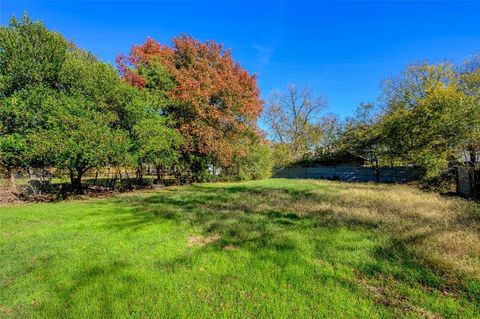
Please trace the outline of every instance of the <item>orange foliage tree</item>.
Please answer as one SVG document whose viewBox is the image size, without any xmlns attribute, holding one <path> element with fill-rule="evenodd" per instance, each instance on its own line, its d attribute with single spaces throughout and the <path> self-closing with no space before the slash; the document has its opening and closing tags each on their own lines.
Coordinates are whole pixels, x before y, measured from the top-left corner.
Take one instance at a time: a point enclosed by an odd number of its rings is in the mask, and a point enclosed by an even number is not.
<svg viewBox="0 0 480 319">
<path fill-rule="evenodd" d="M 201 42 L 187 35 L 182 35 L 172 40 L 172 46 L 163 45 L 149 37 L 142 45 L 134 45 L 128 56 L 120 55 L 116 58 L 120 73 L 127 82 L 137 87 L 147 89 L 168 98 L 170 102 L 164 103 L 162 110 L 174 119 L 177 127 L 186 140 L 183 154 L 185 159 L 190 158 L 190 167 L 194 173 L 209 164 L 228 167 L 236 157 L 246 156 L 249 143 L 260 138 L 260 132 L 256 124 L 263 107 L 255 75 L 251 75 L 232 59 L 231 50 L 226 50 L 222 45 L 212 41 Z"/>
</svg>

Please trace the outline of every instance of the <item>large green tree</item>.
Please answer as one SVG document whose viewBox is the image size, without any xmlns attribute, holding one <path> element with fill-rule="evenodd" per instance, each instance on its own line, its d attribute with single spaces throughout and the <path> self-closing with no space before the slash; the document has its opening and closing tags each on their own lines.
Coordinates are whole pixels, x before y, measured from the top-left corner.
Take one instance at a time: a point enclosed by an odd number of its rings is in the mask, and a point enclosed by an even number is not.
<svg viewBox="0 0 480 319">
<path fill-rule="evenodd" d="M 20 21 L 13 18 L 8 26 L 0 28 L 0 164 L 10 172 L 17 168 L 52 166 L 70 176 L 72 184 L 77 191 L 81 191 L 81 178 L 88 169 L 109 166 L 129 166 L 148 153 L 149 160 L 158 160 L 152 158 L 152 151 L 146 153 L 145 149 L 158 141 L 161 134 L 166 134 L 164 139 L 169 139 L 169 132 L 164 122 L 147 122 L 151 113 L 160 114 L 162 105 L 157 100 L 149 99 L 146 94 L 122 81 L 114 67 L 109 64 L 98 61 L 94 55 L 78 48 L 58 34 L 49 30 L 40 22 L 33 22 L 27 15 Z M 169 156 L 157 152 L 156 156 L 173 158 L 172 150 L 168 146 L 176 143 L 167 144 L 161 149 L 169 152 Z M 151 81 L 159 81 L 158 77 L 152 74 Z M 143 128 L 150 130 L 145 134 L 139 134 Z"/>
<path fill-rule="evenodd" d="M 120 165 L 127 162 L 130 141 L 125 130 L 111 128 L 111 114 L 104 114 L 86 107 L 89 103 L 84 97 L 67 95 L 62 93 L 43 103 L 51 107 L 50 119 L 44 127 L 33 131 L 30 135 L 32 160 L 37 160 L 43 165 L 52 166 L 59 170 L 67 173 L 70 177 L 72 186 L 77 192 L 81 192 L 81 178 L 86 171 L 92 168 L 100 168 L 109 165 Z"/>
<path fill-rule="evenodd" d="M 386 140 L 389 147 L 396 155 L 425 169 L 425 180 L 430 181 L 446 173 L 452 165 L 461 161 L 461 154 L 465 143 L 469 140 L 471 131 L 477 127 L 479 113 L 472 97 L 466 94 L 459 82 L 459 78 L 454 65 L 447 63 L 434 64 L 422 63 L 423 64 L 410 65 L 401 76 L 389 82 L 385 89 L 386 107 L 383 123 Z"/>
<path fill-rule="evenodd" d="M 12 18 L 8 26 L 0 26 L 0 163 L 13 178 L 14 170 L 27 165 L 31 153 L 28 136 L 33 130 L 42 125 L 47 116 L 42 107 L 42 101 L 54 91 L 60 88 L 60 82 L 59 77 L 66 58 L 69 45 L 67 41 L 58 34 L 50 31 L 40 22 L 33 22 L 26 14 L 21 21 Z"/>
</svg>

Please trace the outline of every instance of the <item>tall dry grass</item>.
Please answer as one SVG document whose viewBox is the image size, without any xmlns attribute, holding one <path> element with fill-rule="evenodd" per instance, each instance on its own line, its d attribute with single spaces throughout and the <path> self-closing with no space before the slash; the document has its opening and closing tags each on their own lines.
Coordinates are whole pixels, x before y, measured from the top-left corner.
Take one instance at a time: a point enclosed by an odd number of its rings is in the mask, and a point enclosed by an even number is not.
<svg viewBox="0 0 480 319">
<path fill-rule="evenodd" d="M 263 186 L 244 190 L 249 196 L 241 196 L 233 201 L 224 201 L 215 208 L 223 211 L 265 213 L 280 209 L 302 216 L 308 216 L 316 218 L 320 224 L 332 224 L 375 228 L 391 236 L 397 242 L 431 268 L 446 275 L 457 276 L 470 276 L 480 280 L 480 203 L 460 198 L 444 196 L 433 192 L 426 192 L 410 185 L 362 184 L 325 181 L 310 181 L 311 187 L 305 190 L 298 190 L 294 188 L 268 188 Z M 212 209 L 211 203 L 205 205 L 204 209 Z"/>
</svg>

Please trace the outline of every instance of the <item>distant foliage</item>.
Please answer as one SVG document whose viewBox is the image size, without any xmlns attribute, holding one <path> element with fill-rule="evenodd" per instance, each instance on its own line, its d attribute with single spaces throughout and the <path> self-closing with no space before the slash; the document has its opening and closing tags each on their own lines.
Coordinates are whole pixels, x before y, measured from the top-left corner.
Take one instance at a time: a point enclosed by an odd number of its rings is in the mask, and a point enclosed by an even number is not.
<svg viewBox="0 0 480 319">
<path fill-rule="evenodd" d="M 286 92 L 274 92 L 270 98 L 265 111 L 265 119 L 271 129 L 271 134 L 274 141 L 288 149 L 288 161 L 300 160 L 310 156 L 319 144 L 320 138 L 322 133 L 319 129 L 320 113 L 327 107 L 327 100 L 322 96 L 315 96 L 308 87 L 300 88 L 295 85 L 288 85 Z"/>
<path fill-rule="evenodd" d="M 468 92 L 465 80 L 470 78 L 477 70 L 465 73 L 455 66 L 448 63 L 434 64 L 423 63 L 409 66 L 401 76 L 385 83 L 385 110 L 378 121 L 382 128 L 384 144 L 390 156 L 398 158 L 405 162 L 413 163 L 425 169 L 425 180 L 432 181 L 448 171 L 454 165 L 470 159 L 465 158 L 466 153 L 471 153 L 475 158 L 479 151 L 478 144 L 478 131 L 480 127 L 480 117 L 479 90 Z M 476 81 L 477 88 L 480 81 Z"/>
<path fill-rule="evenodd" d="M 234 164 L 226 172 L 226 177 L 230 177 L 230 179 L 241 180 L 257 180 L 271 177 L 274 163 L 272 151 L 269 145 L 257 142 L 249 146 L 247 154 L 234 160 Z"/>
<path fill-rule="evenodd" d="M 354 113 L 342 121 L 333 114 L 321 117 L 317 112 L 322 109 L 306 94 L 290 89 L 287 94 L 271 101 L 267 109 L 265 119 L 276 142 L 273 146 L 275 165 L 281 167 L 293 162 L 321 162 L 348 153 L 365 158 L 374 169 L 383 166 L 410 165 L 418 167 L 423 174 L 422 178 L 425 182 L 436 184 L 450 176 L 453 166 L 463 164 L 478 165 L 480 146 L 480 55 L 467 59 L 464 64 L 456 65 L 446 62 L 434 64 L 427 62 L 409 65 L 399 76 L 390 78 L 384 82 L 382 95 L 376 103 L 360 103 Z"/>
</svg>

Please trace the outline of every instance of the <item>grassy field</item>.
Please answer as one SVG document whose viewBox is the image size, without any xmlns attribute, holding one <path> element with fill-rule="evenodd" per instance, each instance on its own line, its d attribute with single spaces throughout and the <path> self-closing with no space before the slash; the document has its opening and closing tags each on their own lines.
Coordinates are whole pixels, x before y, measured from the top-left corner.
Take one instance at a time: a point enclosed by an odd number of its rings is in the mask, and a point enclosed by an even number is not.
<svg viewBox="0 0 480 319">
<path fill-rule="evenodd" d="M 253 182 L 207 184 L 169 188 L 159 191 L 119 196 L 115 198 L 0 207 L 0 318 L 120 318 L 173 318 L 194 317 L 254 318 L 265 317 L 279 318 L 308 317 L 342 318 L 480 318 L 480 205 L 470 201 L 423 192 L 410 186 L 343 183 L 339 182 L 273 179 Z"/>
</svg>

